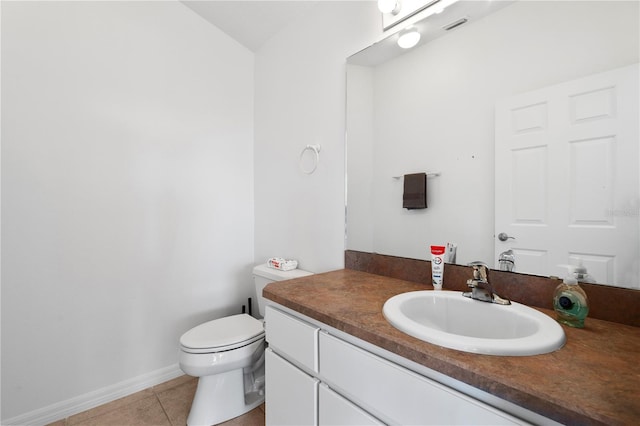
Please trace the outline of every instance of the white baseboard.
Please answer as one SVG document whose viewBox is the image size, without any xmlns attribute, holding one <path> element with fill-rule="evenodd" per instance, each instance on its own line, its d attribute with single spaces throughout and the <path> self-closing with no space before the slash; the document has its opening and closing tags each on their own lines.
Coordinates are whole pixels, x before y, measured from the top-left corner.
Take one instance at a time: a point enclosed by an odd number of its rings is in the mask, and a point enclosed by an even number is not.
<svg viewBox="0 0 640 426">
<path fill-rule="evenodd" d="M 115 400 L 132 394 L 175 378 L 184 375 L 178 364 L 174 364 L 100 389 L 23 414 L 10 419 L 2 420 L 1 424 L 5 426 L 14 425 L 25 425 L 36 426 L 45 425 Z"/>
</svg>

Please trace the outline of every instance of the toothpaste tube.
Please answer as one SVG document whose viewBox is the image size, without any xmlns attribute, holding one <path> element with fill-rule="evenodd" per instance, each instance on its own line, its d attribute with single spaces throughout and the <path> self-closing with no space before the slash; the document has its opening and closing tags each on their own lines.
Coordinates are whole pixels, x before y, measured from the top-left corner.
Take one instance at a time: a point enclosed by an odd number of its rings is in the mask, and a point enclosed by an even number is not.
<svg viewBox="0 0 640 426">
<path fill-rule="evenodd" d="M 444 258 L 446 251 L 446 246 L 431 246 L 431 259 L 432 279 L 432 283 L 435 290 L 442 290 L 443 282 L 443 276 L 445 261 L 444 263 Z"/>
</svg>

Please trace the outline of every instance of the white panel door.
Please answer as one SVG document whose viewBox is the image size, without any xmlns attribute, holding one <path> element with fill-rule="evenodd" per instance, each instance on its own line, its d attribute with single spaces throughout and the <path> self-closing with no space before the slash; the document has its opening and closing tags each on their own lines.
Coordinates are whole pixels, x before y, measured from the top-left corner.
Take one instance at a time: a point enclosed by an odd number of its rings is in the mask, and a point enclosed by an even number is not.
<svg viewBox="0 0 640 426">
<path fill-rule="evenodd" d="M 297 368 L 268 348 L 265 352 L 266 381 L 265 402 L 266 415 L 265 420 L 267 425 L 285 425 L 308 426 L 317 425 L 318 380 Z"/>
<path fill-rule="evenodd" d="M 503 250 L 512 249 L 515 254 L 515 271 L 540 275 L 566 275 L 566 271 L 557 266 L 563 264 L 578 264 L 580 259 L 597 282 L 630 287 L 639 285 L 640 232 L 639 222 L 640 188 L 638 170 L 640 155 L 638 147 L 638 120 L 639 68 L 636 64 L 504 99 L 496 104 L 495 263 Z M 497 237 L 501 232 L 515 238 L 501 242 Z"/>
</svg>

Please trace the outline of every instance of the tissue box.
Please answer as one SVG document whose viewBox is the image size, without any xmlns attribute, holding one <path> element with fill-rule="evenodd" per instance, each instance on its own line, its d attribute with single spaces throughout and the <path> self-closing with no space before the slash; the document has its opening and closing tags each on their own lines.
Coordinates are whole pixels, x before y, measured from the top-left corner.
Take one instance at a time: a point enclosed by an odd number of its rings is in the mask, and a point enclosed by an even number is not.
<svg viewBox="0 0 640 426">
<path fill-rule="evenodd" d="M 267 262 L 268 266 L 275 269 L 285 271 L 292 270 L 297 268 L 298 262 L 294 260 L 287 259 L 274 257 L 275 258 L 270 258 Z"/>
</svg>

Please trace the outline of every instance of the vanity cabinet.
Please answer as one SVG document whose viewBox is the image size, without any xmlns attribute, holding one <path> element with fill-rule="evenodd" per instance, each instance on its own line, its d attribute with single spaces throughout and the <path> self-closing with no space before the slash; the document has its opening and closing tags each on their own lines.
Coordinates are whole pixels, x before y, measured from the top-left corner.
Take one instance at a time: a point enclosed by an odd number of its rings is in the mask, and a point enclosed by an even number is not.
<svg viewBox="0 0 640 426">
<path fill-rule="evenodd" d="M 270 425 L 283 424 L 312 425 L 449 424 L 502 425 L 529 424 L 521 420 L 373 353 L 358 345 L 357 339 L 352 338 L 348 341 L 335 335 L 334 330 L 324 324 L 308 320 L 290 311 L 285 312 L 271 305 L 266 308 L 265 323 L 268 346 L 266 356 L 266 423 Z"/>
<path fill-rule="evenodd" d="M 266 424 L 273 425 L 317 425 L 317 405 L 319 380 L 305 373 L 282 357 L 278 355 L 271 349 L 266 349 L 265 358 L 267 375 L 265 397 L 266 409 Z"/>
<path fill-rule="evenodd" d="M 325 425 L 363 426 L 371 425 L 382 425 L 384 424 L 359 407 L 335 392 L 331 390 L 327 384 L 321 383 L 319 389 L 319 414 L 318 425 Z"/>
<path fill-rule="evenodd" d="M 265 401 L 266 406 L 270 407 L 266 412 L 266 423 L 274 425 L 313 425 L 318 424 L 317 418 L 318 384 L 318 338 L 319 328 L 267 306 L 265 316 L 265 325 L 267 332 L 267 340 L 269 345 L 265 353 L 265 361 L 266 375 L 272 377 L 272 380 L 266 380 Z"/>
</svg>

